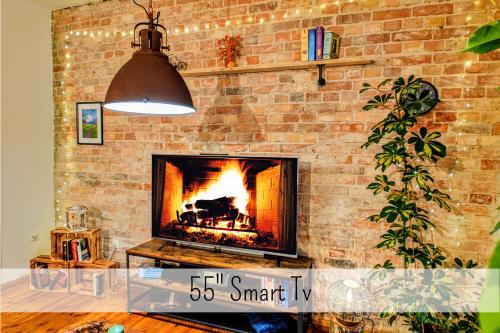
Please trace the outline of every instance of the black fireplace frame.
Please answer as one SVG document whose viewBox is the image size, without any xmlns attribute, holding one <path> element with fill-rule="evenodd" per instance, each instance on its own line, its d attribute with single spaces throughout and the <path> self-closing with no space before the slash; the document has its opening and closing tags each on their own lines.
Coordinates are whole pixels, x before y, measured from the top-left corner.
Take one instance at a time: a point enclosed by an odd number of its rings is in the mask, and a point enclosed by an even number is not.
<svg viewBox="0 0 500 333">
<path fill-rule="evenodd" d="M 181 245 L 187 245 L 210 249 L 217 251 L 239 252 L 243 253 L 259 255 L 271 255 L 297 258 L 298 229 L 298 211 L 297 207 L 298 199 L 298 183 L 299 179 L 298 170 L 298 157 L 268 156 L 242 156 L 219 154 L 205 154 L 195 155 L 173 154 L 152 154 L 152 193 L 151 197 L 152 201 L 152 237 L 156 239 L 164 239 L 175 242 Z M 165 171 L 165 165 L 169 158 L 214 159 L 260 160 L 272 160 L 289 161 L 291 169 L 287 175 L 294 178 L 290 184 L 292 187 L 287 196 L 287 202 L 290 207 L 288 208 L 292 224 L 289 235 L 291 243 L 288 249 L 280 250 L 258 249 L 253 249 L 246 247 L 230 246 L 211 243 L 205 243 L 188 241 L 164 236 L 160 234 L 160 226 L 163 203 L 163 198 Z"/>
</svg>

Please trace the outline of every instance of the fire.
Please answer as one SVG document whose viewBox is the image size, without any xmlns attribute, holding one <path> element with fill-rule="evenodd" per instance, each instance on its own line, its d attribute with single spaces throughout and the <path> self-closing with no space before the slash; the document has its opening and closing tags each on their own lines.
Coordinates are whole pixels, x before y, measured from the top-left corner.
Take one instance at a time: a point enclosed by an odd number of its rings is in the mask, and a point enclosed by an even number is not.
<svg viewBox="0 0 500 333">
<path fill-rule="evenodd" d="M 199 190 L 195 193 L 191 194 L 189 198 L 184 200 L 183 207 L 187 204 L 194 203 L 198 200 L 212 200 L 222 197 L 220 196 L 235 197 L 234 205 L 238 208 L 239 212 L 248 215 L 247 206 L 250 200 L 250 195 L 247 189 L 247 182 L 245 174 L 239 162 L 237 161 L 230 161 L 224 165 L 223 168 L 218 179 L 209 181 L 199 187 L 203 188 Z"/>
</svg>

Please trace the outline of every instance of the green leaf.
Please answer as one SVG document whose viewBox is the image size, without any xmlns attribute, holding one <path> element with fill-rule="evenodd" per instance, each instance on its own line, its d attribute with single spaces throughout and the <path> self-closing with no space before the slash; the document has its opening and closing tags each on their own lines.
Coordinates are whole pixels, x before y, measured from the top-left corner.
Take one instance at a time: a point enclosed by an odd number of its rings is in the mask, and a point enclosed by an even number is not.
<svg viewBox="0 0 500 333">
<path fill-rule="evenodd" d="M 492 235 L 498 231 L 500 230 L 500 221 L 498 222 L 497 222 L 495 226 L 491 232 L 490 231 L 490 235 Z"/>
<path fill-rule="evenodd" d="M 473 32 L 468 41 L 466 48 L 462 51 L 466 52 L 470 52 L 478 54 L 482 54 L 490 52 L 500 48 L 500 19 L 495 22 L 484 25 L 480 27 L 474 32 Z"/>
<path fill-rule="evenodd" d="M 372 131 L 372 135 L 369 136 L 367 142 L 362 145 L 362 148 L 366 148 L 373 144 L 376 144 L 380 142 L 384 135 L 385 134 L 381 132 L 380 128 L 376 128 Z"/>
<path fill-rule="evenodd" d="M 438 132 L 433 132 L 427 135 L 427 130 L 424 126 L 423 128 L 421 128 L 419 133 L 412 132 L 412 137 L 408 139 L 408 143 L 414 145 L 414 148 L 419 157 L 425 160 L 436 162 L 438 158 L 442 158 L 446 156 L 446 146 L 434 139 L 438 138 L 442 135 Z"/>
</svg>

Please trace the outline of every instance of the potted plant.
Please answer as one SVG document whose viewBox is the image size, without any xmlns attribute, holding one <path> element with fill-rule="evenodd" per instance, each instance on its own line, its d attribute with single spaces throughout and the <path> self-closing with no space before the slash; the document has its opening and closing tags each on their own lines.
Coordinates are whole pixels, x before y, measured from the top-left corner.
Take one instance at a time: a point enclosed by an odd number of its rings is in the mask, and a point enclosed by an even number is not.
<svg viewBox="0 0 500 333">
<path fill-rule="evenodd" d="M 242 46 L 242 40 L 241 35 L 237 34 L 233 36 L 225 35 L 225 37 L 221 39 L 217 40 L 216 45 L 217 43 L 218 53 L 219 59 L 224 60 L 225 64 L 225 67 L 231 68 L 236 66 L 236 58 L 239 58 L 241 55 L 240 51 Z"/>
<path fill-rule="evenodd" d="M 477 263 L 456 258 L 452 261 L 446 257 L 441 247 L 431 241 L 427 234 L 434 228 L 438 228 L 437 222 L 431 218 L 427 205 L 435 205 L 450 212 L 454 209 L 450 201 L 450 196 L 436 188 L 429 167 L 446 156 L 446 146 L 440 142 L 441 132 L 431 131 L 424 126 L 418 126 L 418 119 L 438 103 L 437 93 L 435 89 L 423 89 L 432 85 L 411 75 L 407 80 L 401 77 L 395 80 L 388 79 L 377 85 L 365 83 L 360 93 L 371 92 L 376 94 L 363 106 L 363 111 L 387 111 L 386 116 L 372 128 L 372 133 L 362 147 L 366 148 L 376 145 L 380 146 L 380 151 L 375 154 L 376 163 L 375 168 L 381 171 L 375 177 L 375 181 L 367 186 L 376 195 L 385 195 L 386 204 L 378 213 L 367 218 L 373 223 L 382 223 L 386 228 L 375 248 L 388 250 L 401 259 L 401 267 L 412 268 L 438 269 L 442 267 L 473 268 Z M 461 313 L 420 312 L 410 313 L 397 313 L 385 312 L 380 317 L 388 319 L 390 325 L 398 319 L 413 332 L 479 332 L 477 314 L 465 311 Z M 391 269 L 395 267 L 393 262 L 387 260 L 382 264 L 376 265 L 375 268 Z"/>
</svg>

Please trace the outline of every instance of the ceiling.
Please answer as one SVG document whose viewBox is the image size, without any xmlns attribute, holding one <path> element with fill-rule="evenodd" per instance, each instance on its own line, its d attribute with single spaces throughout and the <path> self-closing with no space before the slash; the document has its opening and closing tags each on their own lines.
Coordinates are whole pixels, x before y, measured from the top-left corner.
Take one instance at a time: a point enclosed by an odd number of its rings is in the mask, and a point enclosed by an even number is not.
<svg viewBox="0 0 500 333">
<path fill-rule="evenodd" d="M 76 6 L 86 4 L 93 2 L 97 2 L 102 0 L 30 0 L 52 10 Z"/>
</svg>

